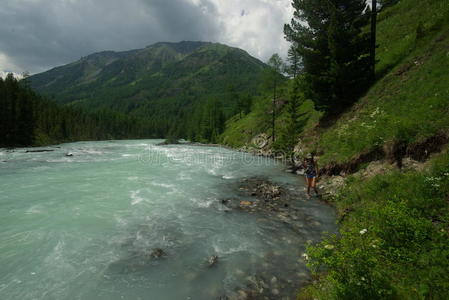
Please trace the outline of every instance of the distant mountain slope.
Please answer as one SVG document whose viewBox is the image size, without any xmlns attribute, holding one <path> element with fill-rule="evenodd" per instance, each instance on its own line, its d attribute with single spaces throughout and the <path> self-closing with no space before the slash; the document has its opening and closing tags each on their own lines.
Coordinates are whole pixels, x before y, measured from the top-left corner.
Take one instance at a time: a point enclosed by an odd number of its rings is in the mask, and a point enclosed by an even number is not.
<svg viewBox="0 0 449 300">
<path fill-rule="evenodd" d="M 192 111 L 193 107 L 204 100 L 221 99 L 228 115 L 233 111 L 237 101 L 231 96 L 233 90 L 245 94 L 257 92 L 261 74 L 266 65 L 242 50 L 220 44 L 201 42 L 181 42 L 179 43 L 158 43 L 142 49 L 120 52 L 106 51 L 93 54 L 67 65 L 55 68 L 46 72 L 29 77 L 31 87 L 60 103 L 75 105 L 91 109 L 108 108 L 153 120 L 157 126 L 170 127 L 181 118 Z"/>
</svg>

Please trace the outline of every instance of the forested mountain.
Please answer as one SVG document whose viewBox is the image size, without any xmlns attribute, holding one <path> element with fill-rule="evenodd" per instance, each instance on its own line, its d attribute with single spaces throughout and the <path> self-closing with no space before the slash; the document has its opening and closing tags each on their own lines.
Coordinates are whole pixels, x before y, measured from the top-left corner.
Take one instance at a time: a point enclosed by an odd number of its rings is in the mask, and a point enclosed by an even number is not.
<svg viewBox="0 0 449 300">
<path fill-rule="evenodd" d="M 178 43 L 158 43 L 142 49 L 123 52 L 115 52 L 109 51 L 92 54 L 73 63 L 63 66 L 29 77 L 30 86 L 57 102 L 93 110 L 106 108 L 148 120 L 152 125 L 155 135 L 161 137 L 169 134 L 184 137 L 195 138 L 201 130 L 201 115 L 205 114 L 204 107 L 209 106 L 219 107 L 223 118 L 227 118 L 243 109 L 242 101 L 248 101 L 248 95 L 253 95 L 258 93 L 262 75 L 266 65 L 242 50 L 220 44 L 200 42 L 182 42 Z M 213 101 L 216 105 L 206 104 Z M 204 139 L 210 139 L 210 136 L 205 136 Z"/>
<path fill-rule="evenodd" d="M 94 112 L 87 112 L 80 108 L 65 107 L 47 100 L 16 79 L 10 74 L 3 80 L 0 76 L 0 147 L 7 147 L 41 145 L 64 142 L 84 140 L 96 140 L 152 137 L 149 124 L 123 114 L 106 110 L 102 110 Z"/>
</svg>

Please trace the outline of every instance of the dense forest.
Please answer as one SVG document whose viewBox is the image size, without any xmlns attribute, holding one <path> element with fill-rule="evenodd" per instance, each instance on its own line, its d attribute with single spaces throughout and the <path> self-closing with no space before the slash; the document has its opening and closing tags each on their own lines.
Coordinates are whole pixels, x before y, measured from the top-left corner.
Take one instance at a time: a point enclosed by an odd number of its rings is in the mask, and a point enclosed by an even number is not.
<svg viewBox="0 0 449 300">
<path fill-rule="evenodd" d="M 252 97 L 259 94 L 262 77 L 267 68 L 266 64 L 251 56 L 243 50 L 215 43 L 185 41 L 177 43 L 157 43 L 146 48 L 122 52 L 107 51 L 93 54 L 67 65 L 58 67 L 43 73 L 30 76 L 27 80 L 32 88 L 57 103 L 83 108 L 93 112 L 102 109 L 113 110 L 137 118 L 146 120 L 151 123 L 152 132 L 156 137 L 174 136 L 200 141 L 216 141 L 216 137 L 223 132 L 222 125 L 212 125 L 224 122 L 210 118 L 228 118 L 236 114 L 241 114 L 248 111 Z M 204 110 L 213 108 L 207 103 L 220 103 L 215 105 L 212 112 L 208 113 Z M 204 129 L 209 123 L 213 127 Z"/>
<path fill-rule="evenodd" d="M 129 117 L 119 113 L 105 110 L 94 112 L 88 112 L 84 110 L 58 105 L 44 98 L 26 86 L 25 82 L 19 81 L 10 74 L 4 79 L 0 78 L 0 108 L 0 147 L 8 147 L 38 145 L 83 140 L 99 140 L 133 138 L 147 138 L 152 137 L 151 125 L 141 120 Z"/>
</svg>

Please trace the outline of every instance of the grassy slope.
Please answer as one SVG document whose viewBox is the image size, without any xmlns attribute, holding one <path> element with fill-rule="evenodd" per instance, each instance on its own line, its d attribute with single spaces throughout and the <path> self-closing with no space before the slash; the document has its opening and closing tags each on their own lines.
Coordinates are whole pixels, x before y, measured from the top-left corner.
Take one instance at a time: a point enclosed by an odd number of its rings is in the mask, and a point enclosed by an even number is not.
<svg viewBox="0 0 449 300">
<path fill-rule="evenodd" d="M 351 111 L 342 116 L 331 128 L 318 133 L 320 139 L 309 150 L 318 150 L 323 154 L 320 159 L 322 164 L 347 162 L 362 152 L 366 152 L 377 146 L 387 144 L 395 140 L 412 143 L 422 140 L 441 130 L 449 131 L 449 3 L 444 0 L 405 0 L 381 13 L 378 32 L 378 40 L 379 46 L 377 71 L 379 75 L 385 74 L 354 107 Z"/>
<path fill-rule="evenodd" d="M 320 114 L 310 109 L 310 105 L 306 104 L 300 109 L 301 113 L 309 111 L 311 117 L 302 138 L 306 151 L 316 151 L 323 154 L 320 158 L 321 164 L 339 163 L 348 162 L 359 154 L 399 139 L 407 143 L 417 142 L 442 130 L 449 131 L 449 46 L 449 3 L 444 0 L 403 0 L 379 14 L 378 35 L 378 59 L 377 72 L 380 79 L 354 107 L 329 128 L 321 129 L 314 127 Z M 225 144 L 238 147 L 251 140 L 251 134 L 267 131 L 269 127 L 266 114 L 267 108 L 260 103 L 255 110 L 245 118 L 230 120 L 222 139 Z M 280 118 L 276 123 L 281 127 L 283 122 Z"/>
<path fill-rule="evenodd" d="M 221 143 L 231 147 L 238 148 L 246 145 L 251 147 L 251 141 L 253 137 L 261 133 L 266 133 L 271 136 L 271 124 L 272 96 L 270 92 L 266 92 L 263 96 L 256 98 L 253 105 L 252 110 L 249 114 L 241 118 L 237 115 L 227 121 L 225 132 L 221 135 Z M 307 120 L 304 129 L 310 129 L 314 128 L 322 114 L 314 109 L 314 102 L 307 100 L 300 105 L 299 110 L 301 114 L 300 120 Z M 285 104 L 283 107 L 279 107 L 278 109 L 276 121 L 276 129 L 279 135 L 286 123 L 285 118 L 287 117 Z M 279 90 L 279 100 L 284 101 L 288 96 L 288 83 L 284 83 Z"/>
<path fill-rule="evenodd" d="M 404 172 L 394 171 L 388 174 L 376 176 L 368 180 L 353 176 L 349 177 L 345 186 L 333 200 L 339 211 L 350 212 L 340 224 L 340 235 L 329 237 L 319 244 L 307 247 L 308 263 L 317 281 L 300 292 L 299 299 L 446 299 L 449 295 L 449 228 L 449 152 L 447 151 L 428 163 L 429 167 L 425 172 L 410 171 Z"/>
<path fill-rule="evenodd" d="M 394 171 L 385 175 L 379 175 L 367 180 L 356 176 L 347 177 L 345 186 L 331 200 L 344 218 L 340 225 L 340 236 L 330 237 L 320 244 L 308 247 L 309 265 L 318 280 L 300 293 L 299 299 L 446 299 L 449 295 L 449 239 L 449 153 L 446 149 L 442 154 L 430 161 L 425 171 Z M 449 126 L 449 2 L 442 0 L 404 0 L 380 14 L 378 38 L 379 45 L 377 72 L 381 78 L 353 108 L 328 129 L 314 130 L 304 133 L 305 141 L 310 150 L 317 150 L 323 154 L 320 158 L 321 164 L 342 163 L 350 161 L 361 153 L 397 141 L 415 143 L 442 131 L 448 133 Z"/>
<path fill-rule="evenodd" d="M 308 247 L 309 265 L 318 280 L 300 293 L 300 299 L 446 299 L 449 294 L 449 258 L 448 230 L 449 220 L 449 155 L 447 151 L 429 162 L 430 167 L 423 172 L 411 171 L 394 171 L 388 174 L 375 176 L 369 180 L 350 175 L 345 185 L 332 200 L 341 215 L 346 214 L 344 221 L 340 223 L 340 236 L 330 237 L 320 244 Z M 309 138 L 309 150 L 317 150 L 324 154 L 320 158 L 321 164 L 348 162 L 359 154 L 395 141 L 414 143 L 442 131 L 448 133 L 449 126 L 449 2 L 440 0 L 426 1 L 406 0 L 380 14 L 379 31 L 379 45 L 377 72 L 381 78 L 359 102 L 330 128 L 304 133 L 304 137 L 316 135 L 314 139 Z"/>
</svg>

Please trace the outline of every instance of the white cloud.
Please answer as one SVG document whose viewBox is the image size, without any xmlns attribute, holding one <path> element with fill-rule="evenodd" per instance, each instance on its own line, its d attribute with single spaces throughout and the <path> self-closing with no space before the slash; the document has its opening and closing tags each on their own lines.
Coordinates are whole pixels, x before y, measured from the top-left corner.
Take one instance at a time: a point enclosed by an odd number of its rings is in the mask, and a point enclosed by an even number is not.
<svg viewBox="0 0 449 300">
<path fill-rule="evenodd" d="M 13 64 L 13 59 L 4 54 L 5 53 L 0 52 L 0 77 L 5 78 L 8 73 L 21 73 L 24 71 L 14 63 Z M 17 75 L 19 74 L 14 74 Z"/>
<path fill-rule="evenodd" d="M 15 78 L 19 80 L 23 78 L 23 75 L 17 73 L 11 72 L 0 71 L 0 78 L 1 78 L 5 79 L 9 73 L 12 73 Z"/>
<path fill-rule="evenodd" d="M 293 10 L 290 0 L 209 0 L 216 6 L 215 16 L 219 24 L 221 30 L 218 39 L 222 43 L 241 48 L 247 51 L 252 55 L 266 61 L 274 53 L 278 53 L 285 58 L 288 50 L 289 44 L 284 38 L 283 29 L 284 24 L 289 23 L 293 15 Z M 204 1 L 198 0 L 189 0 L 198 5 L 203 5 Z"/>
</svg>

